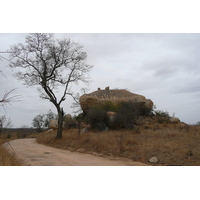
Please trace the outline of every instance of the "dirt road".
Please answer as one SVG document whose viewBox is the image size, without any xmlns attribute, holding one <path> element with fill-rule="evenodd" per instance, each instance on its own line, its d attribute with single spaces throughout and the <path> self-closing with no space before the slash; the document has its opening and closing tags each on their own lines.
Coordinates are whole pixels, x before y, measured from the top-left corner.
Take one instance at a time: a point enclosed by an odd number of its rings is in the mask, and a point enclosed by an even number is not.
<svg viewBox="0 0 200 200">
<path fill-rule="evenodd" d="M 29 138 L 31 139 L 19 139 L 10 141 L 9 143 L 10 144 L 6 143 L 3 145 L 13 153 L 14 152 L 17 158 L 19 158 L 25 166 L 145 166 L 145 164 L 138 162 L 134 162 L 128 159 L 117 158 L 113 159 L 94 156 L 90 154 L 85 154 L 76 152 L 72 152 L 68 150 L 63 150 L 51 147 L 46 146 L 41 144 L 38 144 L 34 138 Z"/>
</svg>

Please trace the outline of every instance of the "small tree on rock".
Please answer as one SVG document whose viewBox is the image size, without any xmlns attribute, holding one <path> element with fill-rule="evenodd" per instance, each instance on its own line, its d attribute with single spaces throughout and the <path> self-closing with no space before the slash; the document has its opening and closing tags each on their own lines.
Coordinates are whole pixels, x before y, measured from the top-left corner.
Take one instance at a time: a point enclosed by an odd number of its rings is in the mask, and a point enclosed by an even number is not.
<svg viewBox="0 0 200 200">
<path fill-rule="evenodd" d="M 40 86 L 39 90 L 41 98 L 49 100 L 56 108 L 58 115 L 58 127 L 57 134 L 56 138 L 62 138 L 62 128 L 64 113 L 63 108 L 60 104 L 66 99 L 66 95 L 74 96 L 70 89 L 73 83 L 77 84 L 79 82 L 87 82 L 88 78 L 88 74 L 92 67 L 92 66 L 86 64 L 85 61 L 87 57 L 86 52 L 82 51 L 83 47 L 76 43 L 68 39 L 54 39 L 53 34 L 37 33 L 33 34 L 29 34 L 26 38 L 25 44 L 19 43 L 21 44 L 14 45 L 9 49 L 10 55 L 10 68 L 20 68 L 21 70 L 15 74 L 18 79 L 22 81 L 25 85 L 32 86 L 38 85 Z M 61 90 L 61 86 L 63 89 L 62 94 L 60 98 L 55 94 L 59 87 L 60 92 Z"/>
</svg>

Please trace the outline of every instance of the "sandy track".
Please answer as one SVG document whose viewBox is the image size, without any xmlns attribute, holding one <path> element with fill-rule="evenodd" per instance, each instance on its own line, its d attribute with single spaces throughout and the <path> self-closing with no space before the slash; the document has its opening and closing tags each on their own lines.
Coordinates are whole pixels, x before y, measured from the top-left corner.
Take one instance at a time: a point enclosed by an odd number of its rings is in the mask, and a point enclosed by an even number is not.
<svg viewBox="0 0 200 200">
<path fill-rule="evenodd" d="M 117 158 L 113 159 L 94 156 L 90 154 L 85 154 L 76 152 L 72 152 L 68 150 L 63 150 L 51 147 L 50 147 L 40 144 L 37 143 L 35 138 L 32 138 L 28 139 L 19 139 L 10 141 L 9 144 L 5 142 L 4 146 L 12 152 L 12 153 L 15 152 L 16 157 L 22 161 L 23 165 L 28 166 L 145 166 L 145 164 L 138 162 L 134 162 L 128 159 Z"/>
</svg>

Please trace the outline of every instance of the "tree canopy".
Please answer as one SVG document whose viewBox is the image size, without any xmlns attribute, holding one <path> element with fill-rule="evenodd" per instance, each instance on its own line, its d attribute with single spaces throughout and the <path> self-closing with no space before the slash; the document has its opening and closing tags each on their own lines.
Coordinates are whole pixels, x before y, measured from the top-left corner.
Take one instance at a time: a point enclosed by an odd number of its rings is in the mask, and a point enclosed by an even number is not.
<svg viewBox="0 0 200 200">
<path fill-rule="evenodd" d="M 46 99 L 53 103 L 57 110 L 58 114 L 58 127 L 57 138 L 62 138 L 62 127 L 63 117 L 64 113 L 61 104 L 66 99 L 66 95 L 70 95 L 73 96 L 73 93 L 71 89 L 72 85 L 81 82 L 87 83 L 89 79 L 88 73 L 91 71 L 92 66 L 85 63 L 87 57 L 87 53 L 83 51 L 83 46 L 77 43 L 65 38 L 61 39 L 55 39 L 53 34 L 39 33 L 30 34 L 26 37 L 25 44 L 20 43 L 12 46 L 9 51 L 10 53 L 10 68 L 21 68 L 18 72 L 15 73 L 16 77 L 20 80 L 26 85 L 31 86 L 39 85 L 40 86 L 39 90 L 41 98 Z M 59 90 L 62 94 L 60 98 L 55 92 Z"/>
</svg>

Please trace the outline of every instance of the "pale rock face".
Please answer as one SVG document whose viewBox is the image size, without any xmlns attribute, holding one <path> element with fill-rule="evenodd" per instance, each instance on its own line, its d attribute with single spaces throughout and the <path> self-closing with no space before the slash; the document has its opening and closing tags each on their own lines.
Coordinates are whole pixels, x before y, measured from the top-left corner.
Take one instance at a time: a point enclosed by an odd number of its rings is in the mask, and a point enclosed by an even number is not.
<svg viewBox="0 0 200 200">
<path fill-rule="evenodd" d="M 66 119 L 72 119 L 72 118 L 71 114 L 67 114 L 63 117 Z"/>
<path fill-rule="evenodd" d="M 118 104 L 122 102 L 126 102 L 130 101 L 137 102 L 144 102 L 146 107 L 151 108 L 153 107 L 153 103 L 150 99 L 146 99 L 144 96 L 137 94 L 129 92 L 130 91 L 120 89 L 112 90 L 111 91 L 109 87 L 106 87 L 105 90 L 102 90 L 98 89 L 97 91 L 87 94 L 82 95 L 80 98 L 80 104 L 83 111 L 83 112 L 87 112 L 89 108 L 94 106 L 96 105 L 100 105 L 107 102 L 111 102 L 117 105 Z"/>
<path fill-rule="evenodd" d="M 179 118 L 175 117 L 170 117 L 169 120 L 174 123 L 179 123 L 180 122 Z"/>
<path fill-rule="evenodd" d="M 49 128 L 52 129 L 58 129 L 58 120 L 54 119 L 51 119 L 49 123 Z M 65 127 L 65 123 L 63 121 L 63 129 Z"/>
<path fill-rule="evenodd" d="M 57 129 L 58 127 L 58 120 L 54 119 L 51 119 L 49 123 L 49 128 L 53 129 Z"/>
</svg>

